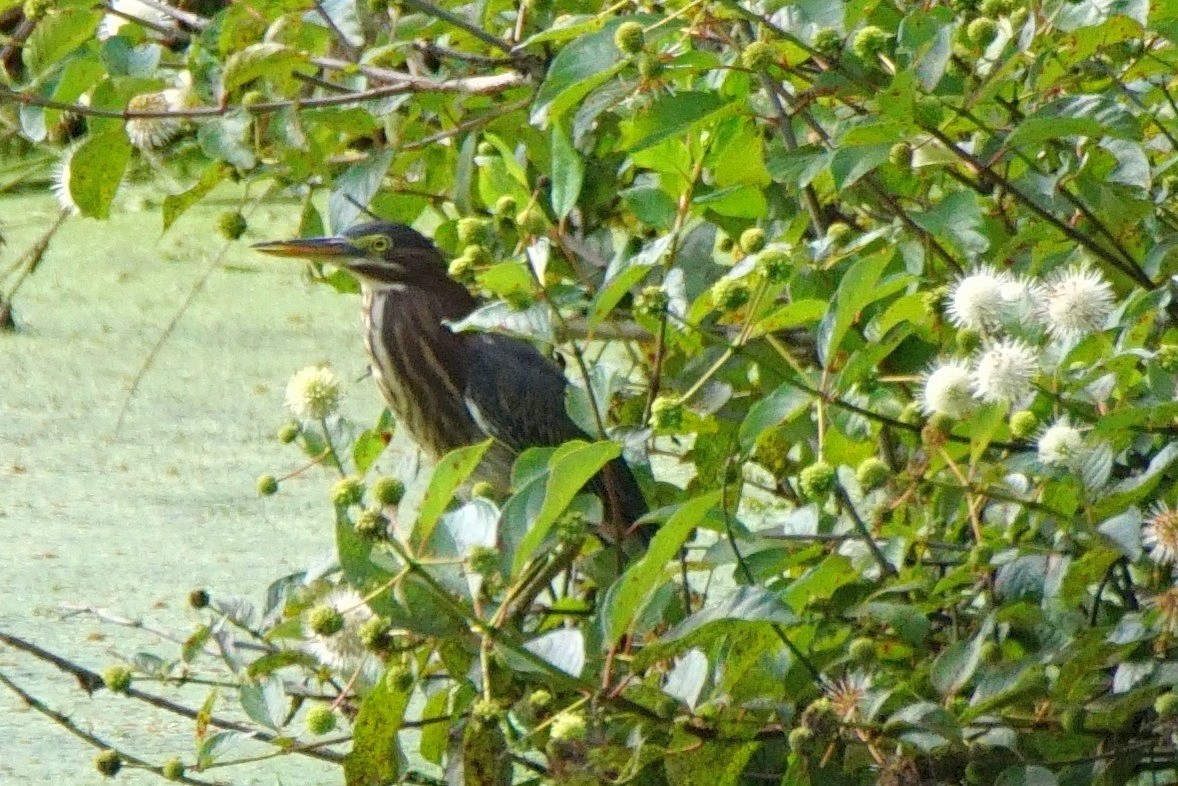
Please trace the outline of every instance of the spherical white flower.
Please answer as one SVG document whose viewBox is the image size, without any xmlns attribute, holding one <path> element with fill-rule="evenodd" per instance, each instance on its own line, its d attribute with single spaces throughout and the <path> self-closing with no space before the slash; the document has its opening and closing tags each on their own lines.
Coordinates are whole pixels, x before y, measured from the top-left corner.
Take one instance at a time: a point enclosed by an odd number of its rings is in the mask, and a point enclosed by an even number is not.
<svg viewBox="0 0 1178 786">
<path fill-rule="evenodd" d="M 926 414 L 941 414 L 956 418 L 962 417 L 973 407 L 972 382 L 968 363 L 958 360 L 951 360 L 941 364 L 928 373 L 924 383 L 921 405 Z"/>
<path fill-rule="evenodd" d="M 286 405 L 297 418 L 308 420 L 319 420 L 334 414 L 338 408 L 340 397 L 340 384 L 338 378 L 331 369 L 325 366 L 311 366 L 303 369 L 292 377 L 286 389 Z"/>
<path fill-rule="evenodd" d="M 1037 443 L 1038 456 L 1043 465 L 1059 467 L 1074 467 L 1084 448 L 1084 440 L 1080 430 L 1071 424 L 1066 416 L 1047 427 L 1039 437 Z"/>
<path fill-rule="evenodd" d="M 990 346 L 978 356 L 973 373 L 973 385 L 976 396 L 986 402 L 1016 402 L 1031 392 L 1033 379 L 1037 371 L 1038 365 L 1036 354 L 1025 342 L 1017 339 L 1006 339 Z"/>
<path fill-rule="evenodd" d="M 308 628 L 304 632 L 308 639 L 303 648 L 324 665 L 348 678 L 358 672 L 366 682 L 373 683 L 380 673 L 380 662 L 365 648 L 360 631 L 374 616 L 361 595 L 349 588 L 341 588 L 332 591 L 321 600 L 322 604 L 333 609 L 343 617 L 343 628 L 329 635 L 321 635 Z"/>
<path fill-rule="evenodd" d="M 995 270 L 992 266 L 984 266 L 957 281 L 950 290 L 947 308 L 947 316 L 953 324 L 960 328 L 982 331 L 998 322 L 1004 310 L 1003 286 L 1011 280 L 1008 276 Z"/>
<path fill-rule="evenodd" d="M 77 148 L 73 146 L 64 150 L 57 162 L 53 165 L 51 174 L 50 187 L 63 211 L 73 214 L 79 213 L 79 209 L 70 190 L 71 168 L 71 160 Z"/>
<path fill-rule="evenodd" d="M 1111 287 L 1099 272 L 1085 265 L 1073 265 L 1066 270 L 1053 275 L 1044 286 L 1043 300 L 1038 313 L 1050 333 L 1057 338 L 1078 338 L 1102 329 L 1114 305 L 1114 297 Z"/>
<path fill-rule="evenodd" d="M 1142 546 L 1149 551 L 1150 558 L 1160 564 L 1178 565 L 1178 510 L 1172 510 L 1165 503 L 1160 503 L 1151 510 L 1149 519 L 1142 529 Z"/>
<path fill-rule="evenodd" d="M 125 125 L 126 134 L 133 145 L 141 150 L 150 150 L 162 147 L 174 138 L 183 127 L 177 118 L 163 117 L 130 118 Z M 127 110 L 133 112 L 166 112 L 174 110 L 165 91 L 135 95 L 128 101 Z"/>
</svg>

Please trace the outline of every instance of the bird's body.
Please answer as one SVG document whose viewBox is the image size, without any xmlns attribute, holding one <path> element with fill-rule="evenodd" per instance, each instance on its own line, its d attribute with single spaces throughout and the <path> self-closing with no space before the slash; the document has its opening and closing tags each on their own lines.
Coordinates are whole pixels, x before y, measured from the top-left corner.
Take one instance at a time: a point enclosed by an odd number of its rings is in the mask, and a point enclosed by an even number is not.
<svg viewBox="0 0 1178 786">
<path fill-rule="evenodd" d="M 354 227 L 339 237 L 260 244 L 257 248 L 271 254 L 332 259 L 352 271 L 361 280 L 366 342 L 375 378 L 395 418 L 427 455 L 435 459 L 456 448 L 480 442 L 491 436 L 495 441 L 475 474 L 502 491 L 508 490 L 512 463 L 518 453 L 530 447 L 556 446 L 572 439 L 589 439 L 568 416 L 563 402 L 567 381 L 558 367 L 527 342 L 496 334 L 452 331 L 448 324 L 468 316 L 478 303 L 463 285 L 447 277 L 443 256 L 432 243 L 413 230 L 400 225 L 378 222 Z M 607 517 L 600 535 L 609 542 L 621 540 L 646 509 L 635 479 L 624 462 L 615 459 L 590 485 L 601 496 Z"/>
</svg>

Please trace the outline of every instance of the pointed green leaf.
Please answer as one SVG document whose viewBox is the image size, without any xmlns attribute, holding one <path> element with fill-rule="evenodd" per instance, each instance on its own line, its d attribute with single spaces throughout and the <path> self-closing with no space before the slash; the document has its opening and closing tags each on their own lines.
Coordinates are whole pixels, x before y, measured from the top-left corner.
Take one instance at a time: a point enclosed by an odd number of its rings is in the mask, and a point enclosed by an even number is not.
<svg viewBox="0 0 1178 786">
<path fill-rule="evenodd" d="M 131 145 L 125 133 L 119 129 L 88 138 L 73 154 L 69 161 L 69 193 L 82 215 L 103 219 L 108 218 L 111 204 L 118 189 L 131 156 Z"/>
</svg>

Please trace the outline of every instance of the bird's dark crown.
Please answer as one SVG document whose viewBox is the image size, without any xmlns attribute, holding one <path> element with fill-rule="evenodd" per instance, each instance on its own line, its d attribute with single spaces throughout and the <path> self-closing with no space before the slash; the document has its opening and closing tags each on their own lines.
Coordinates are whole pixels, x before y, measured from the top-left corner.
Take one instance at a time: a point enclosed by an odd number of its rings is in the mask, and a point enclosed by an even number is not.
<svg viewBox="0 0 1178 786">
<path fill-rule="evenodd" d="M 372 282 L 396 283 L 421 282 L 447 277 L 442 254 L 432 241 L 410 227 L 392 222 L 376 221 L 353 225 L 340 235 L 353 247 L 355 256 L 346 263 L 347 267 L 359 276 Z"/>
</svg>

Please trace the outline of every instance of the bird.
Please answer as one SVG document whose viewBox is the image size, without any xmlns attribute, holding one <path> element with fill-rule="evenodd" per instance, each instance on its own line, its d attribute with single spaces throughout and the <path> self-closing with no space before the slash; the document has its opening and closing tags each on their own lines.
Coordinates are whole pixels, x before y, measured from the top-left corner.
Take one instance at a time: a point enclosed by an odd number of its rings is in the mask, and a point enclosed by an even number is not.
<svg viewBox="0 0 1178 786">
<path fill-rule="evenodd" d="M 558 446 L 571 440 L 591 438 L 569 417 L 564 404 L 568 382 L 561 368 L 527 341 L 495 333 L 455 331 L 449 325 L 471 314 L 480 304 L 465 286 L 449 276 L 444 255 L 431 240 L 407 225 L 385 221 L 359 223 L 334 236 L 262 242 L 251 247 L 264 254 L 333 263 L 349 271 L 360 282 L 365 340 L 373 375 L 395 420 L 434 462 L 448 452 L 492 438 L 493 442 L 474 476 L 503 491 L 509 490 L 511 467 L 517 455 L 528 448 Z M 629 466 L 619 457 L 608 463 L 587 487 L 601 498 L 605 516 L 596 533 L 607 544 L 645 545 L 651 533 L 649 526 L 635 524 L 648 511 L 640 488 Z"/>
</svg>

